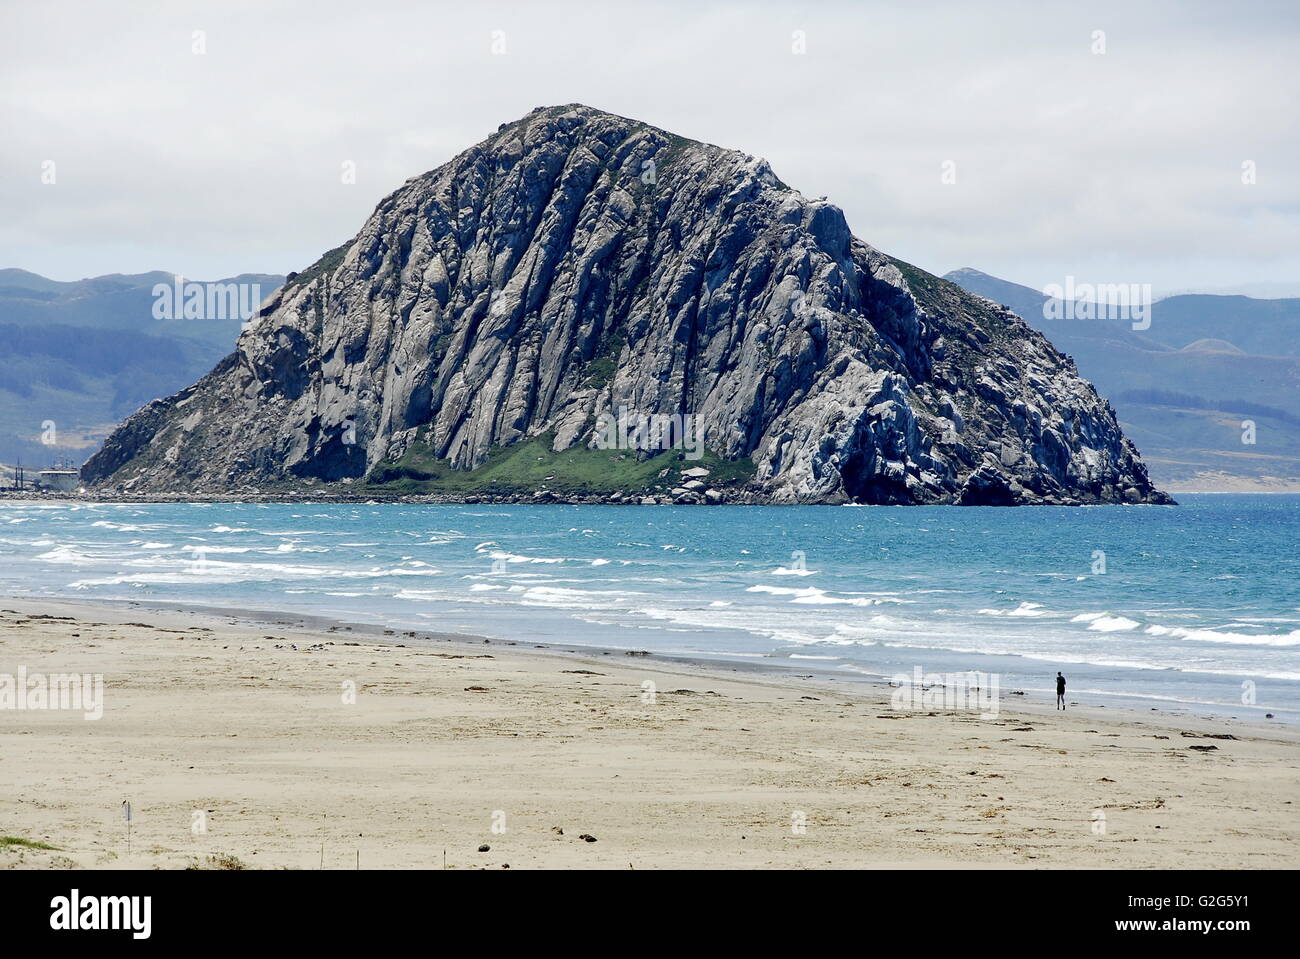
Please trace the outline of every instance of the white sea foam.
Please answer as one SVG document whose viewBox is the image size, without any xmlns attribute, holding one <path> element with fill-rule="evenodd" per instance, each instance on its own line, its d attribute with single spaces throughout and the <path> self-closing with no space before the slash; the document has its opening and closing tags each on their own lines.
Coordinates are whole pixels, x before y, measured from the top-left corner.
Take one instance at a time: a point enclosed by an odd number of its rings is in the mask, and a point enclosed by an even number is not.
<svg viewBox="0 0 1300 959">
<path fill-rule="evenodd" d="M 120 524 L 102 520 L 91 523 L 91 527 L 107 528 L 119 531 L 128 532 L 143 532 L 142 527 L 126 524 Z"/>
<path fill-rule="evenodd" d="M 1300 647 L 1300 629 L 1284 634 L 1247 634 L 1223 632 L 1212 629 L 1193 629 L 1181 627 L 1169 627 L 1158 625 L 1151 625 L 1144 630 L 1149 635 L 1170 637 L 1200 642 L 1236 645 L 1276 647 Z"/>
<path fill-rule="evenodd" d="M 790 601 L 795 604 L 808 605 L 849 605 L 863 607 L 877 606 L 887 602 L 886 600 L 862 597 L 855 597 L 835 596 L 819 591 L 810 595 L 796 597 Z"/>
<path fill-rule="evenodd" d="M 1089 631 L 1108 632 L 1128 631 L 1136 628 L 1141 624 L 1134 620 L 1108 612 L 1078 614 L 1070 622 L 1088 623 Z"/>
<path fill-rule="evenodd" d="M 1029 602 L 1022 602 L 1013 610 L 1001 610 L 989 608 L 981 609 L 976 612 L 983 615 L 1016 617 L 1021 618 L 1034 618 L 1046 615 L 1049 611 L 1044 609 L 1040 604 Z"/>
<path fill-rule="evenodd" d="M 35 559 L 50 563 L 74 565 L 87 565 L 94 562 L 93 557 L 66 546 L 59 546 L 54 549 L 38 555 Z"/>
<path fill-rule="evenodd" d="M 266 550 L 259 550 L 259 552 L 270 554 L 275 552 L 280 554 L 297 552 L 318 553 L 330 552 L 330 548 L 321 546 L 301 546 L 291 543 L 281 543 L 272 549 Z"/>
<path fill-rule="evenodd" d="M 515 564 L 527 563 L 532 564 L 561 564 L 565 562 L 565 558 L 547 557 L 531 557 L 499 550 L 495 550 L 488 553 L 488 558 L 495 560 L 502 560 L 508 563 Z"/>
<path fill-rule="evenodd" d="M 532 586 L 528 587 L 509 587 L 513 591 L 521 591 L 524 603 L 571 608 L 596 610 L 605 609 L 612 605 L 622 605 L 626 603 L 627 597 L 645 595 L 640 593 L 627 593 L 596 590 L 583 590 L 549 586 Z"/>
<path fill-rule="evenodd" d="M 792 603 L 806 605 L 849 605 L 865 607 L 880 605 L 887 602 L 897 602 L 896 600 L 861 596 L 844 596 L 831 594 L 824 590 L 816 587 L 797 588 L 769 586 L 762 583 L 747 588 L 745 592 L 762 593 L 780 596 L 789 596 Z"/>
</svg>

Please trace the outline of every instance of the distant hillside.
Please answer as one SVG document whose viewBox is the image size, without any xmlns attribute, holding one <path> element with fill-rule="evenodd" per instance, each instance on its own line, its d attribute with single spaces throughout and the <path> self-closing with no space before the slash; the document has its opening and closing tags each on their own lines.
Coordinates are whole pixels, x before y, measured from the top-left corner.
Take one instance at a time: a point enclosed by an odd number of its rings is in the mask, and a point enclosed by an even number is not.
<svg viewBox="0 0 1300 959">
<path fill-rule="evenodd" d="M 114 274 L 72 282 L 55 281 L 24 270 L 0 268 L 0 463 L 22 462 L 39 468 L 63 457 L 79 465 L 117 423 L 143 405 L 187 385 L 232 350 L 241 324 L 238 318 L 156 319 L 154 287 L 162 283 L 174 289 L 175 275 L 163 272 L 129 275 Z M 215 282 L 225 284 L 246 284 L 249 297 L 255 284 L 262 299 L 279 289 L 283 276 L 247 274 Z M 42 441 L 42 436 L 56 439 L 54 446 Z"/>
<path fill-rule="evenodd" d="M 1159 300 L 1153 305 L 1149 330 L 1134 331 L 1129 320 L 1044 319 L 1046 298 L 1040 291 L 967 268 L 949 273 L 945 278 L 972 292 L 1008 306 L 1075 360 L 1080 370 L 1115 407 L 1122 425 L 1141 451 L 1156 483 L 1172 490 L 1213 489 L 1300 489 L 1300 299 L 1258 300 L 1245 297 L 1184 294 Z M 1255 444 L 1242 443 L 1245 420 L 1255 421 Z"/>
<path fill-rule="evenodd" d="M 1180 348 L 1201 339 L 1225 339 L 1246 353 L 1254 355 L 1300 357 L 1300 298 L 1280 299 L 1253 299 L 1248 297 L 1186 294 L 1158 300 L 1154 308 L 1151 333 L 1171 347 Z"/>
<path fill-rule="evenodd" d="M 157 319 L 154 314 L 154 288 L 160 284 L 173 287 L 175 274 L 159 271 L 133 275 L 113 274 L 70 282 L 54 281 L 23 270 L 0 269 L 0 323 L 43 326 L 52 323 L 100 329 L 132 330 L 154 336 L 192 340 L 219 345 L 225 353 L 230 350 L 239 331 L 240 320 L 227 318 Z M 242 274 L 213 283 L 256 285 L 263 300 L 277 290 L 285 279 L 280 275 Z"/>
</svg>

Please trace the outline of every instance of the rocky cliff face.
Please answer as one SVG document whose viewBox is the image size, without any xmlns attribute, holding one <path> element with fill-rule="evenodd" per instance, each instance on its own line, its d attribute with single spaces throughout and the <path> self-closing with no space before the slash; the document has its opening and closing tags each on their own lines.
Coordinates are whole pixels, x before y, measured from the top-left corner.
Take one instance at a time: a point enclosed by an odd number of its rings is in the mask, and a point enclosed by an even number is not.
<svg viewBox="0 0 1300 959">
<path fill-rule="evenodd" d="M 1011 312 L 885 255 L 852 236 L 839 208 L 789 189 L 761 159 L 682 138 L 629 119 L 575 105 L 538 109 L 428 174 L 412 179 L 380 203 L 357 237 L 289 280 L 241 334 L 235 352 L 195 385 L 132 415 L 85 467 L 84 478 L 106 490 L 212 493 L 308 480 L 374 482 L 384 467 L 419 454 L 456 474 L 481 468 L 524 441 L 544 442 L 551 452 L 590 456 L 607 413 L 689 415 L 714 460 L 753 464 L 729 497 L 778 502 L 957 503 L 965 504 L 1163 502 L 1109 407 L 1052 346 Z"/>
</svg>

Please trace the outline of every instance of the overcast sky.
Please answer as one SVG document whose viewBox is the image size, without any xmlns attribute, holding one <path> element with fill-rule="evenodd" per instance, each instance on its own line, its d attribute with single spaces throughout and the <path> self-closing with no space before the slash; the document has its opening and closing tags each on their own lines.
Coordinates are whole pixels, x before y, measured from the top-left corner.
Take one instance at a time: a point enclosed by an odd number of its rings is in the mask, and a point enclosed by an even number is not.
<svg viewBox="0 0 1300 959">
<path fill-rule="evenodd" d="M 60 279 L 164 269 L 198 279 L 300 269 L 357 231 L 379 198 L 537 106 L 581 102 L 768 159 L 785 183 L 840 204 L 859 238 L 937 274 L 967 265 L 1035 287 L 1064 281 L 1150 283 L 1160 292 L 1278 282 L 1300 291 L 1300 6 L 1290 3 L 723 3 L 389 2 L 0 2 L 0 263 Z M 341 183 L 344 161 L 356 163 L 356 184 Z M 505 53 L 493 53 L 494 31 L 504 31 Z M 1254 163 L 1256 183 L 1242 183 L 1245 163 Z M 194 53 L 195 31 L 204 31 L 205 53 Z"/>
</svg>

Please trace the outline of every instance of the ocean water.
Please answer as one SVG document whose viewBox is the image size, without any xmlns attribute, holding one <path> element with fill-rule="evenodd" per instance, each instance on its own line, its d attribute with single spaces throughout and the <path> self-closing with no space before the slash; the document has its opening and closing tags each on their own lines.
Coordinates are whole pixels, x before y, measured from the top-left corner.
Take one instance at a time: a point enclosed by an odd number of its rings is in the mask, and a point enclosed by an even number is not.
<svg viewBox="0 0 1300 959">
<path fill-rule="evenodd" d="M 978 670 L 999 675 L 1002 695 L 1051 702 L 1056 670 L 1066 674 L 1072 699 L 1100 705 L 1142 705 L 1248 718 L 1300 719 L 1300 495 L 1186 495 L 1178 507 L 1089 508 L 460 506 L 321 504 L 180 504 L 0 503 L 0 595 L 130 600 L 294 612 L 413 629 L 461 632 L 520 642 L 652 651 L 878 682 L 900 673 Z"/>
</svg>

